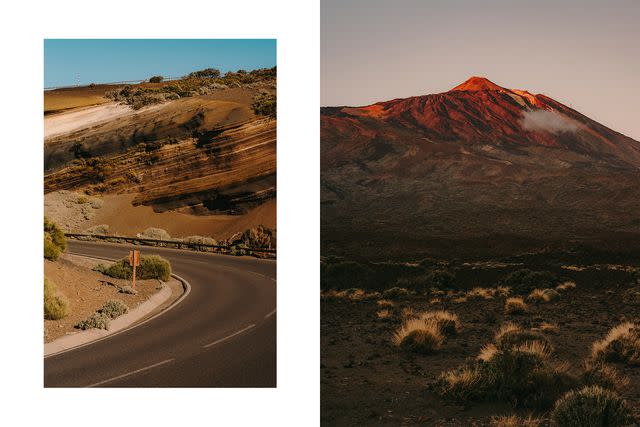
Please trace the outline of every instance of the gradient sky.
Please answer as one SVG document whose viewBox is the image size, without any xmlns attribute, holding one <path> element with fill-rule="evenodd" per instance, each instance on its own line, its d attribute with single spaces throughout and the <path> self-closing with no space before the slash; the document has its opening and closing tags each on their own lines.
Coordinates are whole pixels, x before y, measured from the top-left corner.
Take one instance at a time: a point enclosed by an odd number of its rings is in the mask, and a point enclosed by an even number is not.
<svg viewBox="0 0 640 427">
<path fill-rule="evenodd" d="M 80 84 L 146 79 L 155 75 L 174 77 L 185 75 L 193 71 L 211 67 L 219 69 L 223 72 L 241 69 L 250 70 L 276 66 L 276 39 L 226 39 L 222 40 L 194 39 L 45 39 L 44 44 L 45 87 L 75 85 L 79 77 Z"/>
<path fill-rule="evenodd" d="M 321 0 L 321 102 L 323 106 L 366 105 L 379 101 L 447 91 L 473 75 L 485 76 L 500 86 L 545 94 L 630 137 L 640 140 L 640 4 L 639 0 L 547 0 L 529 1 L 507 0 L 401 0 L 393 1 L 371 0 Z"/>
</svg>

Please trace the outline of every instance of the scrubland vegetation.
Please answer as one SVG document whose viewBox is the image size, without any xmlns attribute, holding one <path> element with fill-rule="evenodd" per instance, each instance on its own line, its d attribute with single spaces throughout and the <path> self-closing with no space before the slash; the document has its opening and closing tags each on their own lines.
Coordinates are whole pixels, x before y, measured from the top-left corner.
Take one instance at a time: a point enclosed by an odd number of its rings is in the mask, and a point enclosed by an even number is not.
<svg viewBox="0 0 640 427">
<path fill-rule="evenodd" d="M 44 220 L 44 258 L 53 261 L 57 260 L 61 253 L 66 250 L 66 239 L 63 232 L 59 227 L 59 226 L 45 217 Z"/>
<path fill-rule="evenodd" d="M 44 318 L 48 320 L 58 320 L 67 316 L 70 311 L 69 304 L 66 298 L 58 292 L 57 288 L 54 282 L 44 277 Z"/>
<path fill-rule="evenodd" d="M 167 260 L 157 255 L 140 256 L 140 264 L 136 269 L 136 274 L 137 278 L 142 280 L 147 279 L 156 279 L 164 281 L 168 281 L 171 275 L 171 265 Z M 121 279 L 131 279 L 133 274 L 133 270 L 128 257 L 108 266 L 99 263 L 94 269 L 110 277 Z"/>
<path fill-rule="evenodd" d="M 110 99 L 130 105 L 134 109 L 139 109 L 148 105 L 158 104 L 170 100 L 200 95 L 205 95 L 215 90 L 237 87 L 242 87 L 265 83 L 275 83 L 277 68 L 273 67 L 268 69 L 259 69 L 248 72 L 241 70 L 234 72 L 228 72 L 223 75 L 217 70 L 211 68 L 194 72 L 179 80 L 165 82 L 160 86 L 148 87 L 127 85 L 121 88 L 107 92 L 105 96 Z M 268 115 L 275 114 L 275 95 L 264 95 L 256 100 L 256 114 Z M 164 79 L 160 76 L 155 76 L 150 79 L 150 83 L 162 83 Z"/>
<path fill-rule="evenodd" d="M 614 426 L 638 425 L 640 413 L 640 327 L 637 322 L 640 312 L 634 297 L 625 297 L 640 285 L 640 269 L 615 266 L 568 269 L 551 263 L 546 270 L 507 264 L 479 268 L 431 260 L 409 263 L 371 263 L 330 257 L 322 259 L 322 416 L 325 423 L 357 422 L 370 425 L 389 424 L 528 426 Z"/>
</svg>

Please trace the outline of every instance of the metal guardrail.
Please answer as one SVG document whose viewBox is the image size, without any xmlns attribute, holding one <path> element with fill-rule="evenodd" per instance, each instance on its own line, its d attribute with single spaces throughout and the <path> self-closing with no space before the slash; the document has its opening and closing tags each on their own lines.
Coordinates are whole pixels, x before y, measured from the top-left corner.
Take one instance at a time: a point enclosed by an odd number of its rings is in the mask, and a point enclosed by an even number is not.
<svg viewBox="0 0 640 427">
<path fill-rule="evenodd" d="M 199 251 L 206 251 L 206 249 L 213 249 L 213 252 L 230 253 L 233 251 L 244 251 L 248 254 L 253 253 L 259 253 L 268 254 L 275 257 L 276 253 L 276 249 L 251 248 L 242 246 L 214 245 L 201 243 L 187 242 L 179 240 L 172 240 L 152 239 L 133 237 L 90 234 L 72 233 L 65 233 L 66 237 L 79 240 L 94 240 L 94 239 L 114 242 L 115 243 L 131 243 L 137 245 L 155 246 L 164 247 L 174 247 L 178 249 L 188 248 Z"/>
<path fill-rule="evenodd" d="M 102 83 L 95 82 L 95 85 L 115 85 L 134 84 L 147 83 L 149 82 L 149 78 L 145 79 L 139 80 L 133 80 L 110 82 L 100 82 Z M 80 84 L 61 86 L 57 86 L 45 87 L 44 90 L 46 91 L 60 89 L 68 89 L 82 87 L 88 87 L 92 84 L 90 83 L 86 84 Z M 180 77 L 169 77 L 163 78 L 162 82 L 173 81 L 184 79 L 187 76 L 182 76 Z"/>
</svg>

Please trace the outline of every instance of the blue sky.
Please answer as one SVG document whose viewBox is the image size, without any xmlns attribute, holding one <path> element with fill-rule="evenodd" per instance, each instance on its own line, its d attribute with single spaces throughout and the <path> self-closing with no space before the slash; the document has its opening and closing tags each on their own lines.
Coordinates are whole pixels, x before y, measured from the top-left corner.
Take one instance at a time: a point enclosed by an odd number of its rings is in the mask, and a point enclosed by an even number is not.
<svg viewBox="0 0 640 427">
<path fill-rule="evenodd" d="M 182 76 L 192 71 L 211 67 L 220 69 L 223 73 L 230 70 L 244 69 L 248 71 L 253 69 L 272 67 L 276 65 L 276 39 L 270 39 L 79 39 L 45 39 L 44 44 L 44 87 L 75 85 L 78 81 L 83 84 L 146 79 L 154 75 L 162 75 L 166 77 Z"/>
</svg>

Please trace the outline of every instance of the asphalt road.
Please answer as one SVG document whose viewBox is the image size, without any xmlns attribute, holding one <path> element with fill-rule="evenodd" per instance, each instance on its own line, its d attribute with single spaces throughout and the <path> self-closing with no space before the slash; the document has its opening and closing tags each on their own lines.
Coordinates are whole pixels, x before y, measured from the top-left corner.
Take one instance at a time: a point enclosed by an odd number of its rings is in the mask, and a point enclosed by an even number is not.
<svg viewBox="0 0 640 427">
<path fill-rule="evenodd" d="M 92 344 L 44 358 L 44 387 L 276 387 L 276 263 L 272 260 L 238 257 L 142 246 L 140 254 L 159 254 L 171 262 L 173 272 L 188 281 L 192 287 L 188 296 L 173 308 L 146 323 Z M 121 258 L 127 255 L 132 245 L 69 241 L 68 252 L 90 256 Z"/>
</svg>

